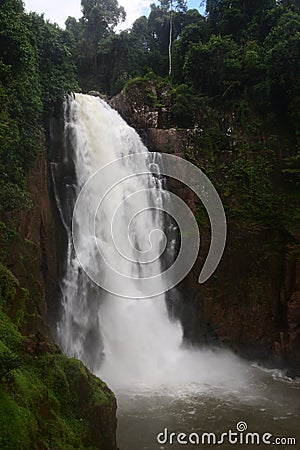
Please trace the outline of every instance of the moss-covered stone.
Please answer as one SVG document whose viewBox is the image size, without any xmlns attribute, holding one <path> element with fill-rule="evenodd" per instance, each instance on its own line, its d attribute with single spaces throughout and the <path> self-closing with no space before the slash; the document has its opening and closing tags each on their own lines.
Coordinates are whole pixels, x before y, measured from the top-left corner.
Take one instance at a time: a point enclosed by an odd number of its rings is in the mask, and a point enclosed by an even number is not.
<svg viewBox="0 0 300 450">
<path fill-rule="evenodd" d="M 34 321 L 34 309 L 29 308 L 34 292 L 20 286 L 19 280 L 4 265 L 0 263 L 0 431 L 0 449 L 40 450 L 52 448 L 61 450 L 88 449 L 116 450 L 116 444 L 116 401 L 114 395 L 103 382 L 89 372 L 80 361 L 68 358 L 61 354 L 60 350 L 39 332 L 24 336 L 21 331 L 31 311 Z M 33 248 L 32 243 L 27 241 L 25 247 Z"/>
<path fill-rule="evenodd" d="M 13 352 L 20 360 L 19 367 L 10 371 L 7 375 L 2 378 L 0 386 L 0 449 L 8 449 L 41 450 L 51 448 L 57 448 L 61 450 L 86 449 L 93 449 L 112 450 L 116 449 L 115 437 L 116 423 L 115 415 L 116 407 L 116 402 L 113 394 L 104 383 L 90 373 L 81 362 L 75 359 L 69 359 L 60 353 L 56 346 L 47 345 L 46 340 L 41 335 L 25 339 L 11 320 L 4 312 L 0 309 L 0 365 L 2 355 L 6 352 Z"/>
</svg>

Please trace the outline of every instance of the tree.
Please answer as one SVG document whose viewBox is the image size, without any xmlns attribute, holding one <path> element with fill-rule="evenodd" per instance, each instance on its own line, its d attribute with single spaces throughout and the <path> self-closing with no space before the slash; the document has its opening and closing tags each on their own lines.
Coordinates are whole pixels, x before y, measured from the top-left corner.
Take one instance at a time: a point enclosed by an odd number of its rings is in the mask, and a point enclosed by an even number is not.
<svg viewBox="0 0 300 450">
<path fill-rule="evenodd" d="M 71 53 L 66 41 L 66 33 L 55 25 L 45 22 L 43 17 L 36 14 L 28 14 L 24 12 L 22 1 L 18 0 L 6 0 L 1 2 L 0 15 L 0 164 L 0 212 L 30 207 L 30 197 L 26 190 L 26 174 L 32 166 L 41 147 L 42 114 L 49 111 L 56 100 L 61 100 L 64 95 L 78 86 L 75 80 L 75 68 L 71 57 Z"/>
<path fill-rule="evenodd" d="M 33 36 L 26 22 L 26 18 L 21 1 L 5 1 L 5 4 L 0 7 L 0 101 L 1 105 L 0 114 L 0 189 L 1 193 L 0 204 L 0 209 L 9 204 L 17 205 L 22 198 L 21 192 L 24 188 L 24 173 L 33 161 L 39 146 L 39 122 L 41 117 L 42 105 L 40 96 L 41 92 L 38 75 L 37 56 L 32 44 Z"/>
<path fill-rule="evenodd" d="M 5 351 L 0 354 L 0 381 L 7 375 L 12 371 L 19 368 L 22 364 L 21 360 L 19 356 L 9 351 Z"/>
<path fill-rule="evenodd" d="M 181 33 L 180 38 L 175 41 L 173 45 L 172 58 L 173 56 L 173 65 L 172 80 L 178 83 L 184 83 L 184 76 L 183 72 L 186 56 L 191 44 L 196 44 L 201 41 L 206 42 L 209 38 L 207 23 L 206 19 L 196 10 L 189 10 L 185 16 L 185 23 Z"/>
<path fill-rule="evenodd" d="M 169 76 L 171 76 L 172 70 L 172 49 L 173 31 L 173 5 L 172 0 L 169 2 L 170 16 L 170 24 L 169 43 L 169 73 L 168 71 Z"/>
<path fill-rule="evenodd" d="M 183 20 L 175 20 L 187 12 L 187 1 L 183 0 L 160 0 L 160 5 L 150 4 L 151 12 L 149 18 L 149 24 L 152 29 L 157 29 L 157 25 L 160 25 L 161 29 L 157 36 L 163 37 L 162 42 L 166 39 L 167 43 L 168 63 L 168 73 L 170 77 L 172 70 L 172 46 L 174 38 L 178 37 L 181 30 L 180 21 L 183 25 Z M 152 26 L 155 22 L 155 27 Z M 180 31 L 177 29 L 180 28 Z"/>
<path fill-rule="evenodd" d="M 239 85 L 242 64 L 240 55 L 241 50 L 236 42 L 229 36 L 218 36 L 212 35 L 207 43 L 198 42 L 200 43 L 190 45 L 184 65 L 184 69 L 186 80 L 192 84 L 194 88 L 202 93 L 211 97 L 218 96 L 222 96 L 224 100 L 228 94 L 234 92 L 235 88 Z"/>
<path fill-rule="evenodd" d="M 62 98 L 66 92 L 79 89 L 76 79 L 76 69 L 68 43 L 68 32 L 61 29 L 55 24 L 44 21 L 43 17 L 35 13 L 30 13 L 27 17 L 27 21 L 32 32 L 35 49 L 38 59 L 39 78 L 41 87 L 41 92 L 45 109 L 49 110 L 53 104 Z"/>
<path fill-rule="evenodd" d="M 85 42 L 85 50 L 90 56 L 93 62 L 94 69 L 97 69 L 97 53 L 99 41 L 104 38 L 108 37 L 120 21 L 124 21 L 127 16 L 123 7 L 118 5 L 118 0 L 82 0 L 81 3 L 83 15 L 82 21 L 83 23 L 83 39 Z"/>
<path fill-rule="evenodd" d="M 300 67 L 299 55 L 300 49 L 300 14 L 290 11 L 285 11 L 279 19 L 276 25 L 271 31 L 265 41 L 265 58 L 264 62 L 266 69 L 266 84 L 272 105 L 272 109 L 283 115 L 288 115 L 292 120 L 296 129 L 299 129 L 300 113 L 300 77 L 299 79 Z"/>
<path fill-rule="evenodd" d="M 255 16 L 260 15 L 276 6 L 276 0 L 259 0 L 261 1 L 253 0 L 207 0 L 206 5 L 206 11 L 213 33 L 220 32 L 223 34 L 234 35 L 238 37 L 243 34 L 248 27 L 249 24 Z"/>
</svg>

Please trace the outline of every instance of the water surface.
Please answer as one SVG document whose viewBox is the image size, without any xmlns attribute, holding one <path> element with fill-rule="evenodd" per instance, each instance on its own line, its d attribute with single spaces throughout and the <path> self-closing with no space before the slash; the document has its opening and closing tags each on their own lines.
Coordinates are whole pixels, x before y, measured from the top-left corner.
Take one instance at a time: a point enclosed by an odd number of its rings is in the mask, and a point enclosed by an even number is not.
<svg viewBox="0 0 300 450">
<path fill-rule="evenodd" d="M 183 386 L 159 388 L 155 390 L 144 387 L 128 390 L 121 389 L 117 392 L 118 406 L 118 443 L 120 450 L 128 450 L 183 449 L 210 448 L 217 447 L 226 449 L 239 448 L 268 448 L 266 444 L 254 445 L 233 445 L 226 442 L 221 445 L 185 445 L 176 443 L 172 444 L 159 444 L 156 439 L 157 435 L 166 429 L 177 434 L 181 432 L 188 434 L 195 432 L 201 436 L 204 432 L 215 433 L 219 436 L 230 429 L 236 433 L 236 424 L 242 421 L 247 423 L 249 432 L 256 432 L 262 434 L 269 433 L 274 436 L 269 439 L 272 444 L 276 437 L 292 437 L 297 439 L 298 445 L 272 445 L 276 448 L 300 449 L 300 429 L 299 425 L 300 411 L 300 381 L 293 381 L 284 376 L 280 371 L 265 370 L 254 365 L 248 367 L 248 383 L 243 384 L 239 380 L 238 385 L 225 388 L 209 382 L 200 385 L 194 384 Z M 165 436 L 161 436 L 162 442 Z"/>
</svg>

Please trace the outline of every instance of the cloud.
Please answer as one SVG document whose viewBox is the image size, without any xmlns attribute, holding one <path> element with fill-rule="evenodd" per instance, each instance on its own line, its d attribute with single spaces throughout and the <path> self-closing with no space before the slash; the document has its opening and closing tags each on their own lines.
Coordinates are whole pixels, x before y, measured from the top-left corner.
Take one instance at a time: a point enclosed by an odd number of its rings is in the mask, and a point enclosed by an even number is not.
<svg viewBox="0 0 300 450">
<path fill-rule="evenodd" d="M 153 0 L 119 0 L 119 4 L 124 7 L 125 10 L 127 15 L 126 16 L 126 21 L 118 27 L 120 28 L 118 29 L 125 29 L 130 27 L 137 18 L 143 15 L 148 15 L 149 10 L 150 8 L 150 4 L 155 3 L 155 1 Z"/>
<path fill-rule="evenodd" d="M 82 16 L 81 9 L 81 4 L 80 0 L 24 0 L 26 11 L 34 11 L 40 13 L 45 13 L 45 18 L 50 20 L 51 22 L 55 22 L 63 28 L 64 24 L 68 16 L 72 16 L 78 19 Z M 118 30 L 123 30 L 130 27 L 137 18 L 143 15 L 148 15 L 150 10 L 150 3 L 157 3 L 157 0 L 118 0 L 119 5 L 123 6 L 127 14 L 126 21 L 118 26 Z M 201 0 L 191 0 L 188 2 L 190 8 L 197 7 Z"/>
<path fill-rule="evenodd" d="M 47 0 L 24 0 L 25 8 L 28 12 L 30 11 L 34 11 L 40 14 L 45 12 L 45 18 L 50 20 L 51 22 L 55 22 L 62 27 L 64 27 L 64 23 L 69 15 L 77 18 L 81 17 L 80 0 L 51 0 L 51 3 Z"/>
<path fill-rule="evenodd" d="M 34 11 L 40 13 L 45 13 L 45 18 L 57 23 L 62 27 L 64 27 L 64 23 L 68 16 L 72 16 L 78 18 L 82 16 L 80 5 L 80 0 L 51 0 L 51 2 L 48 0 L 25 0 L 25 7 L 27 11 Z M 142 15 L 149 13 L 150 4 L 155 2 L 155 0 L 119 0 L 119 5 L 123 6 L 127 14 L 126 21 L 118 27 L 121 29 L 129 28 L 136 19 Z"/>
</svg>

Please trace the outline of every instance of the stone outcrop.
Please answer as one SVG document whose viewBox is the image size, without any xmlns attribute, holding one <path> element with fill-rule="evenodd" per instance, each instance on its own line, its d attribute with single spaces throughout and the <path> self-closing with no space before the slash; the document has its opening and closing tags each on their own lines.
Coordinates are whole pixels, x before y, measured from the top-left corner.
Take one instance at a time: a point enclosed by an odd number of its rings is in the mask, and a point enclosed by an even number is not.
<svg viewBox="0 0 300 450">
<path fill-rule="evenodd" d="M 159 113 L 153 107 L 153 105 L 147 105 L 144 100 L 145 100 L 143 95 L 141 95 L 141 91 L 137 88 L 130 91 L 130 101 L 128 101 L 128 97 L 125 91 L 121 91 L 118 95 L 112 98 L 109 103 L 113 108 L 120 112 L 125 121 L 132 126 L 137 129 L 150 128 L 154 128 L 158 127 L 159 121 Z M 150 87 L 152 93 L 155 94 L 155 90 L 153 86 Z"/>
</svg>

